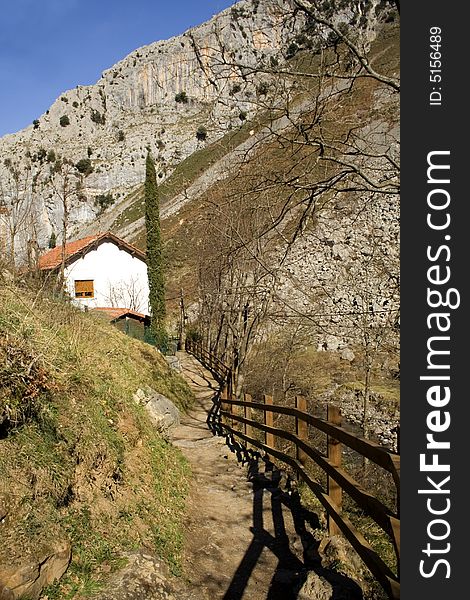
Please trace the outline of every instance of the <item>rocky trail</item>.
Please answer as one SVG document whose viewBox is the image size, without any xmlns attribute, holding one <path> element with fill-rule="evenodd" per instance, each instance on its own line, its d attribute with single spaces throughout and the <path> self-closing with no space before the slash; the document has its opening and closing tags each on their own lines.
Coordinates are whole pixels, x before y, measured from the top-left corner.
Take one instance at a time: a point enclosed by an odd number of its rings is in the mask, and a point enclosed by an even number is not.
<svg viewBox="0 0 470 600">
<path fill-rule="evenodd" d="M 218 392 L 218 385 L 207 370 L 193 357 L 185 353 L 178 353 L 183 372 L 195 394 L 196 402 L 192 411 L 183 417 L 180 426 L 173 431 L 173 443 L 180 448 L 190 462 L 194 475 L 187 515 L 183 571 L 191 597 L 198 600 L 286 600 L 297 598 L 362 598 L 358 586 L 338 573 L 322 568 L 315 531 L 319 524 L 317 515 L 308 511 L 300 505 L 298 494 L 290 488 L 289 481 L 267 460 L 256 454 L 248 456 L 233 442 L 228 445 L 225 437 L 216 435 L 208 426 L 208 415 L 213 405 L 212 397 Z M 305 583 L 309 570 L 313 576 Z"/>
<path fill-rule="evenodd" d="M 209 372 L 190 354 L 179 352 L 177 356 L 184 376 L 193 390 L 196 400 L 192 410 L 181 417 L 181 423 L 170 433 L 172 443 L 181 449 L 191 465 L 193 476 L 187 505 L 181 578 L 170 574 L 168 567 L 156 557 L 141 550 L 127 555 L 127 566 L 111 577 L 106 590 L 100 592 L 96 600 L 363 600 L 362 590 L 355 582 L 326 565 L 325 556 L 328 547 L 335 546 L 334 538 L 323 540 L 314 534 L 320 527 L 318 516 L 301 505 L 294 483 L 265 457 L 251 451 L 247 452 L 235 442 L 218 433 L 213 423 L 213 398 L 220 388 Z"/>
</svg>

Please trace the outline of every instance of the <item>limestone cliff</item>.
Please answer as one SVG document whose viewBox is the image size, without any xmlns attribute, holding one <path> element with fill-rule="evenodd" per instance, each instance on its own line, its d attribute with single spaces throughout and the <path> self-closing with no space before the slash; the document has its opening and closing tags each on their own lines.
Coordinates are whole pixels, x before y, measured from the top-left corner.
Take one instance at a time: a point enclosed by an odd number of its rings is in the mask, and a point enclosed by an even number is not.
<svg viewBox="0 0 470 600">
<path fill-rule="evenodd" d="M 39 181 L 48 172 L 56 156 L 66 157 L 74 163 L 82 159 L 90 161 L 90 169 L 83 181 L 84 187 L 78 201 L 74 202 L 70 217 L 72 223 L 77 225 L 93 221 L 98 211 L 93 200 L 100 194 L 111 192 L 117 202 L 143 181 L 146 149 L 150 148 L 154 156 L 158 156 L 161 177 L 165 177 L 172 168 L 201 145 L 195 134 L 200 126 L 205 128 L 209 143 L 254 114 L 255 108 L 252 99 L 256 92 L 255 84 L 235 85 L 243 82 L 243 73 L 228 64 L 236 60 L 248 68 L 283 59 L 290 41 L 302 25 L 302 19 L 285 19 L 286 9 L 290 4 L 289 0 L 243 0 L 205 23 L 169 40 L 156 42 L 136 50 L 106 71 L 95 85 L 81 86 L 64 92 L 45 113 L 30 126 L 15 134 L 5 136 L 0 141 L 1 155 L 14 165 L 30 163 L 32 176 L 40 172 Z M 31 201 L 37 202 L 38 236 L 39 245 L 43 248 L 53 229 L 60 235 L 62 213 L 57 194 L 38 189 Z M 2 160 L 0 176 L 5 182 L 2 189 L 8 195 L 8 165 Z"/>
<path fill-rule="evenodd" d="M 123 200 L 143 182 L 145 157 L 148 147 L 157 159 L 160 179 L 164 180 L 181 161 L 205 145 L 215 141 L 256 115 L 266 84 L 273 80 L 273 66 L 280 65 L 306 43 L 306 30 L 310 49 L 327 34 L 320 24 L 309 22 L 302 11 L 296 11 L 294 0 L 242 0 L 203 24 L 168 40 L 158 41 L 137 49 L 103 73 L 97 84 L 65 91 L 44 114 L 23 131 L 0 138 L 0 150 L 3 158 L 0 166 L 1 204 L 7 204 L 14 194 L 18 172 L 25 172 L 22 192 L 26 203 L 34 205 L 34 214 L 30 215 L 28 231 L 18 232 L 17 247 L 25 247 L 33 228 L 40 248 L 44 248 L 53 230 L 61 238 L 63 209 L 59 192 L 46 182 L 58 156 L 84 166 L 80 178 L 80 190 L 71 201 L 68 237 L 76 237 L 103 212 L 103 206 L 96 205 L 96 198 L 109 194 L 118 215 L 127 205 Z M 351 23 L 356 26 L 364 8 L 361 0 L 342 0 L 334 3 L 324 1 L 322 8 L 338 24 Z M 374 18 L 363 27 L 366 37 L 373 37 Z M 370 14 L 375 15 L 375 9 L 384 4 L 383 0 L 372 0 Z"/>
</svg>

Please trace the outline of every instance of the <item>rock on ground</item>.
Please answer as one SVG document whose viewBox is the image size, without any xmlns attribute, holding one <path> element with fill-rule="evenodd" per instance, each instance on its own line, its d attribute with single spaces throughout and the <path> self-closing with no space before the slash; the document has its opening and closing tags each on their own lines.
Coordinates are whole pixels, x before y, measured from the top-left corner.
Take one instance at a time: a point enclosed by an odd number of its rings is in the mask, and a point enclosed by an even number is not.
<svg viewBox="0 0 470 600">
<path fill-rule="evenodd" d="M 19 565 L 0 568 L 0 600 L 15 600 L 26 597 L 32 600 L 37 600 L 40 596 L 42 589 L 57 580 L 64 574 L 67 569 L 71 559 L 71 548 L 69 542 L 60 542 L 52 549 L 34 561 Z"/>
<path fill-rule="evenodd" d="M 180 423 L 180 414 L 178 408 L 166 397 L 149 387 L 143 389 L 139 389 L 134 396 L 134 400 L 144 406 L 149 414 L 154 425 L 159 432 L 164 435 L 168 435 L 169 431 Z"/>
<path fill-rule="evenodd" d="M 100 600 L 190 600 L 191 596 L 187 595 L 180 580 L 171 575 L 167 566 L 159 559 L 140 550 L 126 556 L 128 562 L 126 566 L 112 577 L 108 583 L 105 590 L 100 591 L 96 598 Z"/>
</svg>

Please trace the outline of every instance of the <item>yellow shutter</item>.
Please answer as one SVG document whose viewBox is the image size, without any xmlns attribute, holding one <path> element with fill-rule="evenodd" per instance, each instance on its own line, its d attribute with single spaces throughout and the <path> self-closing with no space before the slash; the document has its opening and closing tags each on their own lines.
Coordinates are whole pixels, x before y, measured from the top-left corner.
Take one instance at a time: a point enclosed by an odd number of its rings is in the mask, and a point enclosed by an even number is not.
<svg viewBox="0 0 470 600">
<path fill-rule="evenodd" d="M 75 280 L 75 297 L 80 298 L 86 297 L 87 298 L 94 298 L 94 280 Z"/>
</svg>

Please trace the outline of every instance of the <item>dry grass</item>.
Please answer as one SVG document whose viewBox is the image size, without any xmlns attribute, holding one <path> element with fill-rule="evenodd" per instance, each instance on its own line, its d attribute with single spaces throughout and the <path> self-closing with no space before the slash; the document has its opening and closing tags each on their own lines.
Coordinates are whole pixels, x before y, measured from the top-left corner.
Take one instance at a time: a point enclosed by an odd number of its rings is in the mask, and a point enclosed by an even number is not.
<svg viewBox="0 0 470 600">
<path fill-rule="evenodd" d="M 181 543 L 181 525 L 189 473 L 187 465 L 180 452 L 156 433 L 143 409 L 133 401 L 133 395 L 139 387 L 147 385 L 170 398 L 182 409 L 191 403 L 191 393 L 185 382 L 172 372 L 156 350 L 126 336 L 100 319 L 81 312 L 66 303 L 26 289 L 3 286 L 0 290 L 0 355 L 4 359 L 0 372 L 0 418 L 3 422 L 0 438 L 0 499 L 7 505 L 8 515 L 3 524 L 0 564 L 21 564 L 40 555 L 58 540 L 68 539 L 73 545 L 73 562 L 62 582 L 49 591 L 49 598 L 74 598 L 96 589 L 103 571 L 118 565 L 123 550 L 145 546 L 156 552 L 178 572 Z"/>
</svg>

